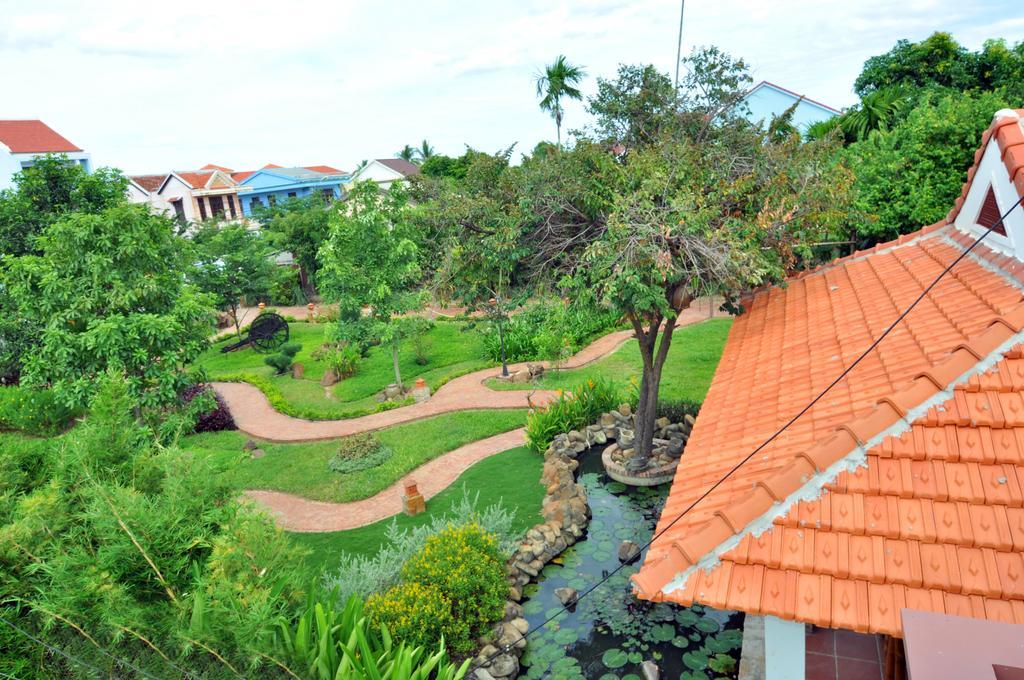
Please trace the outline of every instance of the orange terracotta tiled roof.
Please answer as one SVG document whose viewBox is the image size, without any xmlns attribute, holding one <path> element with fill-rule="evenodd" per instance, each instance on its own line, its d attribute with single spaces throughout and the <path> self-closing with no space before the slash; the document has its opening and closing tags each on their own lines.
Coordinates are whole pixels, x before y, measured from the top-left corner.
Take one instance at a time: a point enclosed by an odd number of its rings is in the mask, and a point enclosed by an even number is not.
<svg viewBox="0 0 1024 680">
<path fill-rule="evenodd" d="M 0 142 L 7 146 L 12 153 L 53 153 L 78 152 L 83 150 L 56 132 L 40 120 L 0 120 Z"/>
<path fill-rule="evenodd" d="M 305 169 L 326 174 L 343 174 L 343 171 L 337 169 L 330 166 L 322 165 L 316 165 L 314 166 L 303 166 Z"/>
<path fill-rule="evenodd" d="M 231 169 L 223 166 L 216 165 L 211 163 L 201 167 L 200 170 L 219 170 L 229 174 L 235 171 Z"/>
<path fill-rule="evenodd" d="M 130 179 L 147 191 L 155 191 L 159 189 L 167 175 L 165 174 L 157 174 L 155 175 L 139 175 L 131 176 Z"/>
<path fill-rule="evenodd" d="M 1001 154 L 1002 159 L 1011 180 L 1020 195 L 1024 196 L 1024 109 L 1018 109 L 1014 111 L 1020 118 L 1015 121 L 1010 117 L 999 118 L 983 133 L 981 145 L 975 154 L 973 166 L 968 170 L 967 179 L 963 186 L 961 195 L 956 201 L 953 208 L 947 216 L 947 221 L 952 222 L 957 216 L 966 198 L 970 186 L 987 144 L 992 137 L 996 138 Z"/>
<path fill-rule="evenodd" d="M 982 246 L 958 264 L 874 351 L 794 425 L 728 477 L 728 472 L 840 375 L 973 239 L 945 221 L 789 280 L 788 286 L 757 290 L 733 324 L 721 361 L 679 466 L 658 526 L 659 533 L 634 581 L 640 597 L 747 611 L 836 628 L 901 635 L 900 609 L 904 607 L 1024 623 L 1024 264 Z M 725 477 L 725 481 L 673 524 L 703 493 Z M 1003 134 L 995 124 L 988 134 Z"/>
</svg>

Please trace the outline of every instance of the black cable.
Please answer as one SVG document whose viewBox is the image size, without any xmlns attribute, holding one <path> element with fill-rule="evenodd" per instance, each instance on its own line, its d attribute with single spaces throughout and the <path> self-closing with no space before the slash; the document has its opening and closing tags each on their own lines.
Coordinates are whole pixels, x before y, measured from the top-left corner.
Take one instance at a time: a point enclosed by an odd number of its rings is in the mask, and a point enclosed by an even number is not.
<svg viewBox="0 0 1024 680">
<path fill-rule="evenodd" d="M 88 669 L 101 676 L 104 674 L 102 670 L 90 664 L 67 653 L 62 650 L 39 639 L 10 622 L 6 618 L 0 617 L 0 621 L 22 635 L 49 650 L 71 661 Z"/>
<path fill-rule="evenodd" d="M 842 380 L 879 345 L 882 340 L 919 304 L 951 269 L 965 258 L 1020 205 L 1024 204 L 1024 196 L 1009 208 L 999 219 L 983 233 L 942 271 L 900 315 L 845 370 L 795 415 L 766 440 L 753 450 L 679 514 L 667 525 L 640 547 L 640 553 L 650 547 L 654 541 L 663 535 L 705 498 L 722 484 L 742 466 L 773 441 L 805 414 Z M 596 583 L 578 595 L 570 605 L 563 605 L 560 610 L 526 632 L 515 643 L 525 639 L 557 618 L 610 579 L 628 564 L 622 563 L 604 576 Z M 513 643 L 493 653 L 484 661 L 471 667 L 470 672 L 488 666 L 498 656 L 509 651 Z"/>
</svg>

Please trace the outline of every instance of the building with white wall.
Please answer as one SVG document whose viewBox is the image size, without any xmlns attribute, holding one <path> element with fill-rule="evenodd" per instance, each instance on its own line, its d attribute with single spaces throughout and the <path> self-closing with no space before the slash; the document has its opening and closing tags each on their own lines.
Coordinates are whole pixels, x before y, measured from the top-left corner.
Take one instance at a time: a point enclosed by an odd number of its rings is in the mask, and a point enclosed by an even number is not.
<svg viewBox="0 0 1024 680">
<path fill-rule="evenodd" d="M 79 164 L 89 173 L 92 169 L 91 155 L 39 120 L 0 120 L 0 190 L 12 187 L 14 175 L 24 169 L 33 165 L 38 157 L 48 154 L 63 154 L 72 162 Z"/>
</svg>

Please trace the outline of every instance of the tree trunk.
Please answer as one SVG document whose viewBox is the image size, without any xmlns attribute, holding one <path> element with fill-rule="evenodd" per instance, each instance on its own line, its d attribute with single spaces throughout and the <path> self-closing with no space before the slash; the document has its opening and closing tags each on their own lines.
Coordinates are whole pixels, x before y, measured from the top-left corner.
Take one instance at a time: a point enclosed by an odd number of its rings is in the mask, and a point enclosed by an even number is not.
<svg viewBox="0 0 1024 680">
<path fill-rule="evenodd" d="M 628 469 L 634 473 L 648 468 L 653 451 L 653 441 L 657 416 L 658 396 L 663 369 L 673 337 L 677 316 L 665 320 L 665 329 L 661 330 L 662 320 L 658 314 L 648 331 L 644 331 L 639 322 L 634 320 L 643 367 L 637 410 L 635 416 L 634 448 L 635 452 L 628 465 Z M 678 301 L 677 314 L 690 305 L 692 298 L 688 294 Z M 675 296 L 674 290 L 668 299 L 672 300 Z"/>
<path fill-rule="evenodd" d="M 399 389 L 404 391 L 404 389 L 400 373 L 398 353 L 398 340 L 392 342 L 392 354 L 393 366 L 396 383 Z"/>
<path fill-rule="evenodd" d="M 240 329 L 240 323 L 238 317 L 238 308 L 236 304 L 231 304 L 231 313 L 234 324 L 236 331 L 236 335 L 239 341 L 243 340 L 242 339 Z"/>
</svg>

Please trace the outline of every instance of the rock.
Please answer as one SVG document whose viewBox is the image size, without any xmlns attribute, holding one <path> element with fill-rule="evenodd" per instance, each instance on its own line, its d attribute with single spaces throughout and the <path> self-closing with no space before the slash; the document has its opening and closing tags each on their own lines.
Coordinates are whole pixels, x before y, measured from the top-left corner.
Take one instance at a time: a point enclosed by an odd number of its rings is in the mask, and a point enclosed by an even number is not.
<svg viewBox="0 0 1024 680">
<path fill-rule="evenodd" d="M 304 365 L 300 363 L 294 363 L 292 366 L 292 377 L 295 379 L 302 379 L 304 376 Z"/>
<path fill-rule="evenodd" d="M 536 577 L 539 571 L 529 564 L 522 561 L 517 561 L 514 565 L 518 570 L 532 577 Z"/>
<path fill-rule="evenodd" d="M 496 680 L 493 675 L 483 668 L 478 668 L 474 673 L 474 677 L 478 680 Z M 486 656 L 482 659 L 480 659 L 481 662 L 486 660 Z"/>
<path fill-rule="evenodd" d="M 529 629 L 529 624 L 525 618 L 518 617 L 513 619 L 509 622 L 521 635 L 525 635 Z"/>
<path fill-rule="evenodd" d="M 555 589 L 554 594 L 562 604 L 567 606 L 575 604 L 578 597 L 578 591 L 574 588 L 566 587 L 563 587 Z"/>
<path fill-rule="evenodd" d="M 527 363 L 527 369 L 531 375 L 536 378 L 542 376 L 546 370 L 542 364 L 534 363 Z"/>
<path fill-rule="evenodd" d="M 513 373 L 510 378 L 511 383 L 522 384 L 529 383 L 532 378 L 529 369 L 522 369 Z"/>
<path fill-rule="evenodd" d="M 666 453 L 670 458 L 677 459 L 681 456 L 685 446 L 685 441 L 681 439 L 672 439 L 666 448 Z"/>
<path fill-rule="evenodd" d="M 662 417 L 655 420 L 655 427 L 660 430 L 668 427 L 671 423 L 670 419 L 666 417 Z"/>
<path fill-rule="evenodd" d="M 618 552 L 618 558 L 621 563 L 629 563 L 635 560 L 640 555 L 640 548 L 636 543 L 630 540 L 624 540 L 620 545 Z"/>
<path fill-rule="evenodd" d="M 628 417 L 632 415 L 632 410 L 630 404 L 626 403 L 622 403 L 618 408 L 618 412 L 622 414 L 623 416 Z"/>
<path fill-rule="evenodd" d="M 569 439 L 572 442 L 577 442 L 584 443 L 587 441 L 585 435 L 581 432 L 577 430 L 573 430 L 568 433 Z"/>
<path fill-rule="evenodd" d="M 477 660 L 482 663 L 484 662 L 492 656 L 497 655 L 500 650 L 492 644 L 485 644 L 480 651 L 477 656 Z"/>
<path fill-rule="evenodd" d="M 320 385 L 324 387 L 332 386 L 338 382 L 339 382 L 339 377 L 332 368 L 325 369 L 325 371 L 323 376 L 320 381 Z"/>
<path fill-rule="evenodd" d="M 402 395 L 402 391 L 397 384 L 389 384 L 384 390 L 384 394 L 385 400 L 393 400 L 398 398 Z"/>
<path fill-rule="evenodd" d="M 523 617 L 523 607 L 515 602 L 507 601 L 505 607 L 505 612 L 504 617 L 509 620 Z"/>
<path fill-rule="evenodd" d="M 657 665 L 654 661 L 648 660 L 641 663 L 641 670 L 644 680 L 659 680 L 660 676 L 660 671 Z"/>
<path fill-rule="evenodd" d="M 258 459 L 263 457 L 267 454 L 262 448 L 256 448 L 251 450 L 250 456 L 252 460 Z"/>
<path fill-rule="evenodd" d="M 599 424 L 604 428 L 610 428 L 616 426 L 616 419 L 612 413 L 605 413 L 600 416 Z"/>
<path fill-rule="evenodd" d="M 495 679 L 511 677 L 517 673 L 519 669 L 519 664 L 517 658 L 510 654 L 503 654 L 494 658 L 487 670 Z"/>
<path fill-rule="evenodd" d="M 249 439 L 243 444 L 242 449 L 244 451 L 251 451 L 259 447 L 253 439 Z"/>
<path fill-rule="evenodd" d="M 518 586 L 510 586 L 509 592 L 509 596 L 510 600 L 517 602 L 522 599 L 522 590 Z"/>
<path fill-rule="evenodd" d="M 691 429 L 694 424 L 695 424 L 695 420 L 694 416 L 688 414 L 684 416 L 684 421 Z"/>
</svg>

